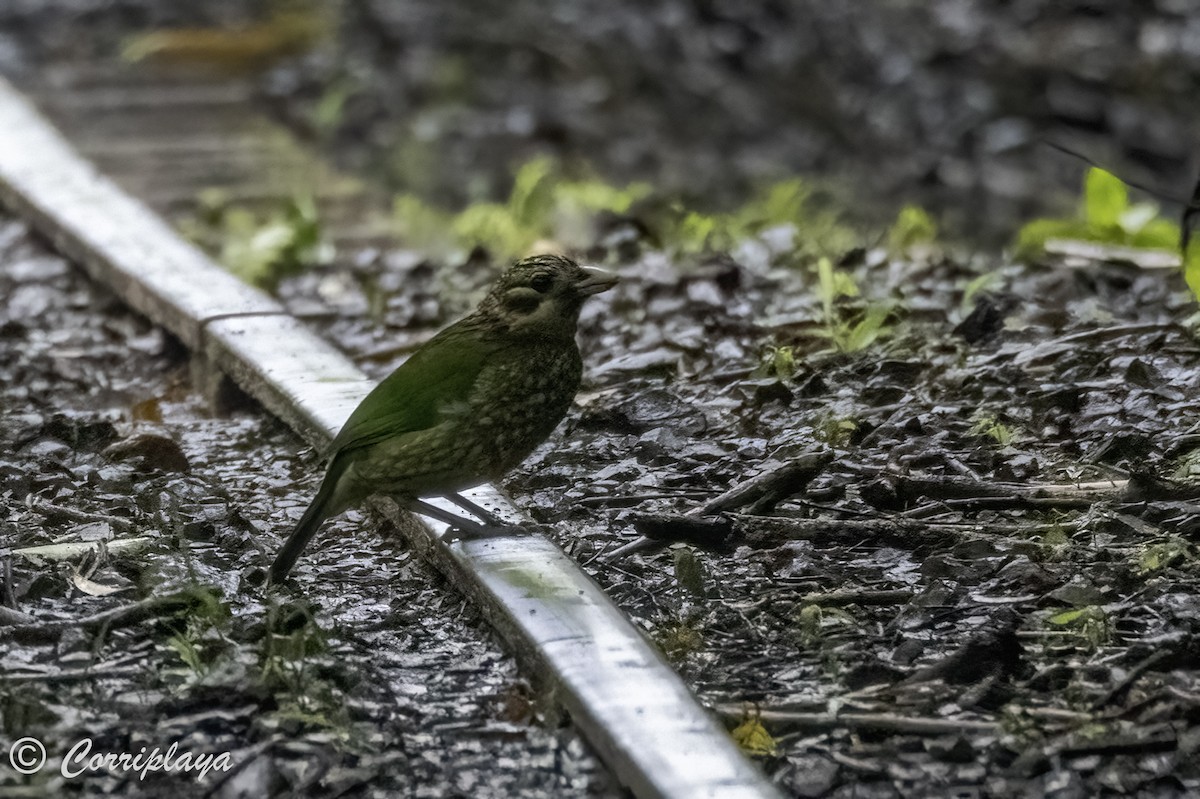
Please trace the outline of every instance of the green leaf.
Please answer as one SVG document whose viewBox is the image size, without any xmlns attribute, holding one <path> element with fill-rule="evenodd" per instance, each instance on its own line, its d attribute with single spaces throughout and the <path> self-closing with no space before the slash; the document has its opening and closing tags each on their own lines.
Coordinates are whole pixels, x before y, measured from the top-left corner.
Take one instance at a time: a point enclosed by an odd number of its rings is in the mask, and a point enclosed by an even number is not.
<svg viewBox="0 0 1200 799">
<path fill-rule="evenodd" d="M 1087 173 L 1085 184 L 1085 195 L 1084 216 L 1088 225 L 1097 229 L 1104 229 L 1119 226 L 1121 217 L 1129 205 L 1127 186 L 1115 175 L 1093 166 Z"/>
<path fill-rule="evenodd" d="M 1068 544 L 1070 540 L 1065 530 L 1059 524 L 1054 524 L 1051 528 L 1044 533 L 1041 539 L 1042 543 L 1048 546 L 1060 546 Z"/>
<path fill-rule="evenodd" d="M 1150 221 L 1130 237 L 1129 244 L 1136 247 L 1177 251 L 1180 237 L 1180 229 L 1178 224 L 1172 220 L 1159 217 Z"/>
<path fill-rule="evenodd" d="M 673 237 L 680 249 L 686 252 L 701 252 L 719 247 L 719 240 L 724 239 L 724 231 L 722 223 L 714 216 L 693 211 L 687 211 L 676 228 Z"/>
<path fill-rule="evenodd" d="M 796 619 L 799 629 L 799 636 L 802 643 L 806 646 L 812 648 L 820 644 L 822 637 L 823 610 L 819 605 L 807 605 L 801 609 Z"/>
<path fill-rule="evenodd" d="M 1002 447 L 1010 445 L 1014 438 L 1012 430 L 993 416 L 987 415 L 981 415 L 975 422 L 971 429 L 971 434 L 989 438 Z"/>
<path fill-rule="evenodd" d="M 937 231 L 936 224 L 930 215 L 920 207 L 913 205 L 907 205 L 901 211 L 889 231 L 887 237 L 889 250 L 896 252 L 904 251 L 917 244 L 931 242 L 936 239 Z"/>
<path fill-rule="evenodd" d="M 512 218 L 518 226 L 539 227 L 545 224 L 550 211 L 553 206 L 557 173 L 554 162 L 549 157 L 540 157 L 525 163 L 516 174 L 508 206 Z"/>
<path fill-rule="evenodd" d="M 818 295 L 821 301 L 827 317 L 831 315 L 833 303 L 841 296 L 854 297 L 859 295 L 859 288 L 851 275 L 843 271 L 835 270 L 829 258 L 823 257 L 817 261 L 818 283 Z"/>
<path fill-rule="evenodd" d="M 167 639 L 167 645 L 176 652 L 187 667 L 197 674 L 203 674 L 206 670 L 206 664 L 196 643 L 183 634 L 177 634 Z"/>
<path fill-rule="evenodd" d="M 1083 607 L 1060 612 L 1050 617 L 1048 623 L 1055 626 L 1066 627 L 1079 631 L 1088 642 L 1094 648 L 1106 642 L 1110 636 L 1110 623 L 1107 615 L 1101 607 L 1093 605 Z"/>
<path fill-rule="evenodd" d="M 653 638 L 665 655 L 673 662 L 680 662 L 690 655 L 703 649 L 705 642 L 700 632 L 687 624 L 680 623 L 660 627 L 653 634 Z"/>
<path fill-rule="evenodd" d="M 760 363 L 755 369 L 752 376 L 756 378 L 777 377 L 785 380 L 794 376 L 796 369 L 795 352 L 793 347 L 789 346 L 773 347 L 767 348 Z"/>
<path fill-rule="evenodd" d="M 849 417 L 827 414 L 818 419 L 814 432 L 818 440 L 822 441 L 833 447 L 840 448 L 848 445 L 852 437 L 859 427 L 858 421 Z"/>
<path fill-rule="evenodd" d="M 1183 254 L 1183 264 L 1184 276 L 1187 284 L 1196 299 L 1200 301 L 1200 236 L 1195 236 L 1189 242 L 1186 250 Z"/>
<path fill-rule="evenodd" d="M 964 313 L 968 313 L 973 309 L 976 297 L 980 294 L 988 291 L 1000 284 L 1003 278 L 1000 272 L 988 271 L 972 279 L 965 285 L 962 299 L 959 307 Z"/>
<path fill-rule="evenodd" d="M 839 348 L 845 352 L 857 352 L 871 345 L 889 330 L 884 324 L 892 310 L 891 305 L 881 303 L 868 306 L 862 319 L 850 328 L 847 335 L 839 342 Z"/>
<path fill-rule="evenodd" d="M 1076 239 L 1087 240 L 1091 238 L 1087 225 L 1077 220 L 1047 219 L 1037 219 L 1026 224 L 1018 231 L 1015 249 L 1018 258 L 1028 258 L 1038 256 L 1044 251 L 1046 242 L 1051 239 Z"/>
<path fill-rule="evenodd" d="M 731 213 L 704 213 L 685 208 L 676 203 L 672 207 L 674 218 L 665 222 L 663 239 L 686 253 L 731 249 L 740 242 L 754 238 L 767 230 L 790 228 L 792 232 L 792 247 L 776 253 L 779 262 L 809 265 L 817 255 L 844 252 L 857 244 L 858 237 L 851 228 L 842 223 L 834 209 L 819 206 L 812 201 L 813 191 L 798 179 L 791 179 L 764 186 L 742 207 Z M 633 183 L 627 191 L 639 185 Z"/>
<path fill-rule="evenodd" d="M 537 231 L 521 223 L 508 205 L 496 203 L 480 203 L 468 207 L 453 220 L 452 228 L 455 235 L 467 248 L 477 245 L 485 247 L 505 258 L 518 256 L 525 253 L 538 238 Z"/>
<path fill-rule="evenodd" d="M 1076 623 L 1086 615 L 1091 608 L 1083 608 L 1064 611 L 1050 617 L 1049 623 L 1059 626 L 1068 626 Z"/>
<path fill-rule="evenodd" d="M 749 235 L 780 224 L 797 223 L 802 219 L 811 191 L 798 179 L 790 179 L 773 184 L 754 198 L 736 214 L 735 226 L 742 234 Z"/>
<path fill-rule="evenodd" d="M 773 349 L 771 367 L 774 375 L 785 378 L 791 377 L 796 371 L 794 352 L 793 347 L 786 346 Z"/>
<path fill-rule="evenodd" d="M 1172 477 L 1177 480 L 1193 480 L 1200 479 L 1200 448 L 1194 448 L 1181 456 L 1173 473 Z"/>
<path fill-rule="evenodd" d="M 1020 258 L 1034 257 L 1042 253 L 1048 239 L 1066 239 L 1149 249 L 1178 250 L 1180 229 L 1178 224 L 1159 215 L 1160 209 L 1153 203 L 1130 204 L 1127 187 L 1120 179 L 1102 169 L 1092 168 L 1086 175 L 1081 219 L 1039 219 L 1024 225 L 1018 233 L 1015 254 Z"/>
<path fill-rule="evenodd" d="M 311 198 L 295 198 L 276 209 L 264 220 L 246 208 L 224 208 L 219 219 L 222 242 L 220 261 L 231 272 L 248 283 L 272 290 L 283 277 L 301 272 L 310 267 L 331 263 L 334 254 L 332 247 L 324 238 L 315 205 Z"/>
<path fill-rule="evenodd" d="M 1171 537 L 1166 541 L 1149 545 L 1143 548 L 1138 558 L 1138 572 L 1143 576 L 1153 573 L 1168 567 L 1178 565 L 1190 559 L 1188 543 L 1181 538 Z"/>
<path fill-rule="evenodd" d="M 309 116 L 315 129 L 324 139 L 330 139 L 344 120 L 347 101 L 363 90 L 353 79 L 343 77 L 334 81 L 321 93 Z"/>
<path fill-rule="evenodd" d="M 622 188 L 611 186 L 598 180 L 580 180 L 578 181 L 564 181 L 559 185 L 556 196 L 559 205 L 567 206 L 567 210 L 574 208 L 589 212 L 608 211 L 619 214 L 627 213 L 635 202 L 651 194 L 652 190 L 650 184 L 639 182 L 631 183 Z"/>
</svg>

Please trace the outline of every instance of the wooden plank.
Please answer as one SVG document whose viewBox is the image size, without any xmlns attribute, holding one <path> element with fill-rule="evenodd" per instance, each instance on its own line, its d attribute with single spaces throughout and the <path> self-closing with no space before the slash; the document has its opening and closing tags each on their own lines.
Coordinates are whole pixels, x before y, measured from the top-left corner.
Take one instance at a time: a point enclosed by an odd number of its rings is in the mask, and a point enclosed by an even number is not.
<svg viewBox="0 0 1200 799">
<path fill-rule="evenodd" d="M 283 314 L 283 307 L 264 294 L 247 290 L 243 283 L 214 265 L 200 250 L 185 241 L 166 224 L 100 174 L 78 155 L 7 82 L 0 81 L 0 200 L 30 221 L 62 252 L 85 267 L 94 280 L 108 285 L 132 307 L 175 334 L 192 350 L 201 350 L 203 323 L 210 318 L 233 314 Z"/>
<path fill-rule="evenodd" d="M 327 443 L 372 384 L 352 363 L 258 291 L 240 284 L 81 159 L 14 89 L 0 81 L 0 197 L 144 314 L 176 334 L 315 444 Z M 655 649 L 572 560 L 548 539 L 535 534 L 483 541 L 444 543 L 440 523 L 415 523 L 404 519 L 415 546 L 447 573 L 458 587 L 474 598 L 519 658 L 551 681 L 574 722 L 620 780 L 641 797 L 738 799 L 777 796 L 776 791 L 740 753 L 724 730 L 700 705 Z M 484 487 L 469 494 L 476 502 L 513 511 L 492 487 Z"/>
</svg>

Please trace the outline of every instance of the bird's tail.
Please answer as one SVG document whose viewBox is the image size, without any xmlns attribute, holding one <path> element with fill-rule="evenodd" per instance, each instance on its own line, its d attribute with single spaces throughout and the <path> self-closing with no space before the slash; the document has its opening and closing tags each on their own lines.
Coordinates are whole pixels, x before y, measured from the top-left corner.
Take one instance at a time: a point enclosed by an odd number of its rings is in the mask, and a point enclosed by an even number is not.
<svg viewBox="0 0 1200 799">
<path fill-rule="evenodd" d="M 332 466 L 315 497 L 277 554 L 268 572 L 268 584 L 280 584 L 285 580 L 306 546 L 329 515 L 329 505 L 340 474 L 335 474 Z"/>
</svg>

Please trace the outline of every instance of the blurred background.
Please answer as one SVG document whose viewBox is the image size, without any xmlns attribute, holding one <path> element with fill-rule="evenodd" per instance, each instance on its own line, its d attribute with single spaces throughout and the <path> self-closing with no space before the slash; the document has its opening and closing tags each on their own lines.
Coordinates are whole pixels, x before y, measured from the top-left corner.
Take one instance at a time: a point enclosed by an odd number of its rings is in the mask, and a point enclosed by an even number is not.
<svg viewBox="0 0 1200 799">
<path fill-rule="evenodd" d="M 1054 0 L 886 0 L 737 2 L 733 0 L 578 0 L 448 3 L 437 0 L 348 0 L 323 3 L 292 0 L 6 0 L 0 6 L 0 72 L 26 86 L 47 85 L 67 74 L 107 75 L 106 65 L 119 65 L 123 75 L 179 69 L 252 83 L 252 96 L 338 163 L 392 192 L 406 192 L 449 208 L 508 195 L 516 168 L 541 154 L 614 183 L 642 181 L 695 207 L 723 209 L 742 203 L 757 184 L 801 175 L 864 221 L 890 219 L 902 202 L 922 205 L 940 219 L 945 231 L 991 243 L 1006 242 L 1022 220 L 1070 206 L 1078 195 L 1083 163 L 1039 143 L 1046 139 L 1068 146 L 1170 197 L 1187 196 L 1198 163 L 1193 133 L 1200 129 L 1200 17 L 1192 0 L 1098 1 Z"/>
</svg>

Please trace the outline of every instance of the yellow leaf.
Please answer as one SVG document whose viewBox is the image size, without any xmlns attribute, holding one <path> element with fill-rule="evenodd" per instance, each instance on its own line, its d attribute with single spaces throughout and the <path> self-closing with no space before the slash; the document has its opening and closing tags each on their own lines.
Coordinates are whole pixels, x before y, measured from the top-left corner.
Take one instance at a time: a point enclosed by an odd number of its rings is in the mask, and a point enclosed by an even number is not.
<svg viewBox="0 0 1200 799">
<path fill-rule="evenodd" d="M 756 716 L 752 718 L 747 717 L 742 723 L 731 732 L 732 737 L 741 750 L 751 756 L 773 756 L 777 754 L 777 745 L 775 740 L 763 726 L 759 717 Z"/>
</svg>

